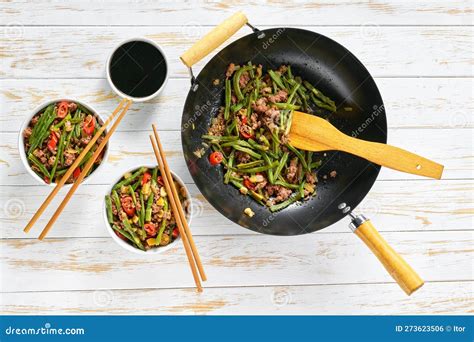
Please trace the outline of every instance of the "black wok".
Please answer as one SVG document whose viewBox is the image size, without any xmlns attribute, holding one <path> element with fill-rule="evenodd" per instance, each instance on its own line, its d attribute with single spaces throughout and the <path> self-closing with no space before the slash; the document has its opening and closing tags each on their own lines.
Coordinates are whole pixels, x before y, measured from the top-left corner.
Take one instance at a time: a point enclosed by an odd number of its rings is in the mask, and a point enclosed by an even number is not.
<svg viewBox="0 0 474 342">
<path fill-rule="evenodd" d="M 208 201 L 223 215 L 239 225 L 260 233 L 278 235 L 296 235 L 314 232 L 331 225 L 347 215 L 351 216 L 350 227 L 374 253 L 406 293 L 410 294 L 422 286 L 424 282 L 408 264 L 392 249 L 363 215 L 353 215 L 351 211 L 361 202 L 373 185 L 380 171 L 380 166 L 349 154 L 333 151 L 315 155 L 315 159 L 321 158 L 323 163 L 318 173 L 317 195 L 305 202 L 294 204 L 276 213 L 271 213 L 268 208 L 260 205 L 248 196 L 242 196 L 236 188 L 223 183 L 223 168 L 211 166 L 208 160 L 209 150 L 203 157 L 198 157 L 195 152 L 203 148 L 201 135 L 207 133 L 211 122 L 223 104 L 225 70 L 230 63 L 243 64 L 250 61 L 254 64 L 261 64 L 264 69 L 275 69 L 284 64 L 290 64 L 294 75 L 300 76 L 314 85 L 337 103 L 338 111 L 327 119 L 342 132 L 364 140 L 387 143 L 387 126 L 385 110 L 381 96 L 373 79 L 368 71 L 354 55 L 340 44 L 320 34 L 310 31 L 292 28 L 276 28 L 261 31 L 248 24 L 246 16 L 239 12 L 218 26 L 181 56 L 182 62 L 190 68 L 192 85 L 185 103 L 182 119 L 182 145 L 187 166 L 197 186 Z M 206 65 L 195 79 L 192 72 L 192 66 L 221 44 L 245 24 L 253 29 L 253 33 L 240 38 L 217 53 Z M 249 217 L 242 212 L 249 207 L 255 212 L 255 216 Z M 337 177 L 324 179 L 333 170 L 337 171 Z M 350 106 L 351 111 L 342 110 Z M 213 83 L 216 79 L 221 81 L 217 84 Z"/>
</svg>

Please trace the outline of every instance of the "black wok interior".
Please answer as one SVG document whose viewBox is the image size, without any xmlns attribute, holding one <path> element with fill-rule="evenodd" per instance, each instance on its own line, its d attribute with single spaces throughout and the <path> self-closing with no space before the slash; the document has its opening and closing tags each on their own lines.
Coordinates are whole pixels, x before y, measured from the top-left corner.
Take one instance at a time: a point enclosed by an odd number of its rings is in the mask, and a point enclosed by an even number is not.
<svg viewBox="0 0 474 342">
<path fill-rule="evenodd" d="M 289 28 L 275 28 L 262 31 L 266 36 L 260 39 L 257 33 L 249 34 L 226 47 L 214 56 L 196 78 L 198 86 L 195 90 L 191 89 L 186 100 L 182 120 L 182 142 L 184 154 L 189 170 L 197 186 L 208 201 L 222 214 L 239 225 L 260 233 L 278 235 L 295 235 L 313 232 L 331 225 L 345 216 L 337 206 L 343 202 L 352 208 L 356 207 L 369 191 L 377 177 L 380 167 L 360 158 L 341 152 L 328 151 L 325 156 L 321 153 L 315 154 L 315 160 L 322 157 L 323 165 L 318 173 L 317 195 L 302 203 L 293 205 L 276 213 L 271 213 L 268 208 L 260 205 L 248 196 L 242 196 L 234 186 L 223 184 L 223 166 L 213 167 L 208 161 L 209 150 L 201 159 L 193 153 L 203 146 L 201 136 L 207 132 L 212 118 L 216 116 L 219 108 L 223 104 L 225 72 L 229 63 L 242 64 L 250 61 L 255 64 L 262 64 L 265 70 L 269 68 L 275 69 L 282 64 L 290 64 L 294 75 L 309 81 L 337 103 L 338 112 L 329 117 L 330 122 L 346 134 L 352 135 L 356 131 L 358 138 L 371 141 L 386 143 L 387 135 L 386 118 L 382 99 L 374 81 L 367 70 L 357 58 L 341 45 L 326 37 L 311 31 Z M 248 206 L 255 212 L 255 216 L 251 218 L 242 213 Z M 337 172 L 336 178 L 323 179 L 332 169 Z M 214 79 L 220 79 L 220 85 L 213 85 Z M 353 111 L 345 111 L 344 107 L 351 107 Z"/>
</svg>

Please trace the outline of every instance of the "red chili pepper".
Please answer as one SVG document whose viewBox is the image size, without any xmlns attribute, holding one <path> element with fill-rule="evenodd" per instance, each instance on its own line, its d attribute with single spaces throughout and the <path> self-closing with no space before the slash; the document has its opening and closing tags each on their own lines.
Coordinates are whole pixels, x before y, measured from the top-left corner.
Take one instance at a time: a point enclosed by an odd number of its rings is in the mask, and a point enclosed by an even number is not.
<svg viewBox="0 0 474 342">
<path fill-rule="evenodd" d="M 50 151 L 54 151 L 56 147 L 58 142 L 58 138 L 56 134 L 53 132 L 51 132 L 49 142 L 48 140 L 47 146 Z"/>
<path fill-rule="evenodd" d="M 211 153 L 209 157 L 210 164 L 214 166 L 220 164 L 223 160 L 223 156 L 221 152 L 216 151 L 212 153 Z"/>
<path fill-rule="evenodd" d="M 172 236 L 175 240 L 179 235 L 179 230 L 178 228 L 174 228 L 172 234 Z"/>
<path fill-rule="evenodd" d="M 50 184 L 50 179 L 48 177 L 44 177 L 44 181 L 48 184 Z"/>
<path fill-rule="evenodd" d="M 95 127 L 95 119 L 92 115 L 88 115 L 85 119 L 84 121 L 83 128 L 84 133 L 89 136 L 93 134 Z"/>
<path fill-rule="evenodd" d="M 126 197 L 122 197 L 120 201 L 121 201 L 121 205 L 126 214 L 130 217 L 134 215 L 135 213 L 135 208 L 133 205 L 133 201 L 131 196 L 124 196 Z"/>
<path fill-rule="evenodd" d="M 248 126 L 244 125 L 243 124 L 240 128 L 240 133 L 243 138 L 248 139 L 253 137 L 254 136 L 254 132 L 252 128 Z"/>
<path fill-rule="evenodd" d="M 60 102 L 58 106 L 57 115 L 58 118 L 63 118 L 67 115 L 69 110 L 69 106 L 68 102 L 62 101 L 64 102 Z"/>
<path fill-rule="evenodd" d="M 73 178 L 75 179 L 79 178 L 81 171 L 80 167 L 78 167 L 74 170 L 73 174 Z"/>
<path fill-rule="evenodd" d="M 160 186 L 164 186 L 164 181 L 162 176 L 158 176 L 157 178 L 157 182 Z"/>
<path fill-rule="evenodd" d="M 148 236 L 152 236 L 156 235 L 157 231 L 156 227 L 153 223 L 149 222 L 151 223 L 146 223 L 144 224 L 144 228 L 147 233 Z"/>
<path fill-rule="evenodd" d="M 247 119 L 247 118 L 248 117 L 244 116 L 241 121 L 242 123 L 242 124 L 246 125 L 248 120 Z"/>
<path fill-rule="evenodd" d="M 142 186 L 146 184 L 151 178 L 151 177 L 150 173 L 146 172 L 145 172 L 142 178 L 141 185 L 142 183 Z"/>
<path fill-rule="evenodd" d="M 245 179 L 244 179 L 243 183 L 245 187 L 251 190 L 254 190 L 255 189 L 255 185 L 247 178 Z"/>
</svg>

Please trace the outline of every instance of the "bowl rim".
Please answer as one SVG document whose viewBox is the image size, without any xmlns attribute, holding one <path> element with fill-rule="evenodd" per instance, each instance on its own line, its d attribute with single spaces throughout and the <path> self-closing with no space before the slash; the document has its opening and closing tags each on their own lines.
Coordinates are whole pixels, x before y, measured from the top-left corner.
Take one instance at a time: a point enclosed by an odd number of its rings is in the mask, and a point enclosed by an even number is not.
<svg viewBox="0 0 474 342">
<path fill-rule="evenodd" d="M 54 187 L 58 184 L 54 182 L 47 183 L 37 174 L 32 169 L 26 157 L 26 152 L 24 147 L 23 134 L 24 129 L 28 126 L 33 117 L 43 109 L 53 103 L 64 101 L 74 102 L 79 104 L 90 110 L 93 113 L 104 123 L 106 121 L 102 115 L 93 107 L 85 102 L 73 97 L 60 97 L 49 100 L 43 102 L 34 108 L 21 124 L 18 136 L 18 149 L 23 166 L 34 179 L 43 185 Z M 109 141 L 105 147 L 105 151 L 101 162 L 97 168 L 86 177 L 84 179 L 81 184 L 84 184 L 92 178 L 94 174 L 102 169 L 107 161 L 109 156 Z M 73 183 L 68 184 L 64 184 L 63 187 L 70 187 Z M 107 134 L 107 128 L 103 133 Z"/>
<path fill-rule="evenodd" d="M 108 221 L 105 200 L 105 196 L 110 194 L 114 185 L 118 183 L 124 174 L 133 172 L 142 167 L 152 168 L 159 167 L 158 165 L 145 164 L 147 165 L 139 165 L 128 169 L 121 173 L 119 177 L 113 181 L 109 187 L 107 187 L 106 191 L 103 195 L 102 206 L 102 215 L 106 229 L 114 241 L 120 246 L 130 252 L 138 254 L 151 256 L 160 254 L 174 247 L 177 242 L 181 239 L 181 234 L 171 243 L 163 247 L 153 248 L 146 251 L 141 250 L 132 246 L 118 237 Z M 189 208 L 187 218 L 188 226 L 191 225 L 193 215 L 192 210 L 192 198 L 188 189 L 182 179 L 174 172 L 170 170 L 172 176 L 185 190 Z"/>
<path fill-rule="evenodd" d="M 158 96 L 162 92 L 166 85 L 168 81 L 169 75 L 169 64 L 168 59 L 162 47 L 157 43 L 153 40 L 145 37 L 133 37 L 124 40 L 119 43 L 115 45 L 108 57 L 105 65 L 106 71 L 106 78 L 110 86 L 115 93 L 122 98 L 130 99 L 134 102 L 144 102 L 152 99 Z M 111 79 L 110 70 L 110 65 L 112 57 L 119 47 L 131 41 L 140 41 L 148 43 L 153 46 L 162 54 L 166 67 L 166 72 L 164 80 L 162 84 L 158 90 L 152 94 L 145 97 L 134 97 L 126 94 L 119 90 L 114 84 Z"/>
</svg>

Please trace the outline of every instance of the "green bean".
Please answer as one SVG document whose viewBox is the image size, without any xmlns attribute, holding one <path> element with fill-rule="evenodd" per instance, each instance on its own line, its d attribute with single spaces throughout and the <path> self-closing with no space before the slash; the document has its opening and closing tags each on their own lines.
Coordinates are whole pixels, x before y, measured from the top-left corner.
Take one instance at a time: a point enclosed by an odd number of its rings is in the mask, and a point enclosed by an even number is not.
<svg viewBox="0 0 474 342">
<path fill-rule="evenodd" d="M 135 242 L 128 232 L 125 232 L 127 231 L 121 229 L 114 224 L 113 223 L 112 227 L 114 230 L 118 232 L 126 238 L 135 245 Z"/>
<path fill-rule="evenodd" d="M 151 192 L 147 200 L 147 203 L 145 215 L 145 222 L 147 222 L 151 221 L 152 210 L 152 206 L 154 199 L 154 194 L 155 193 Z"/>
<path fill-rule="evenodd" d="M 56 110 L 53 105 L 50 105 L 43 114 L 42 117 L 44 116 L 44 120 L 41 123 L 41 125 L 36 132 L 33 130 L 29 140 L 31 145 L 27 153 L 32 153 L 36 148 L 41 146 L 46 138 L 50 135 L 50 126 L 54 120 L 56 116 Z"/>
<path fill-rule="evenodd" d="M 64 146 L 66 138 L 66 132 L 63 132 L 60 137 L 60 138 L 57 149 L 57 153 L 55 157 L 55 159 L 50 175 L 51 181 L 53 181 L 54 177 L 59 161 L 62 156 L 64 148 Z"/>
<path fill-rule="evenodd" d="M 302 199 L 304 196 L 304 187 L 306 183 L 305 181 L 302 181 L 299 186 L 299 192 L 301 196 Z"/>
<path fill-rule="evenodd" d="M 140 201 L 141 207 L 139 219 L 140 219 L 141 227 L 143 228 L 145 221 L 145 212 L 144 197 L 141 191 L 140 193 Z"/>
<path fill-rule="evenodd" d="M 244 140 L 238 140 L 234 141 L 226 142 L 220 145 L 222 147 L 229 147 L 233 146 L 238 145 L 245 147 L 252 148 L 252 145 L 248 142 Z"/>
<path fill-rule="evenodd" d="M 315 95 L 312 92 L 311 97 L 312 100 L 316 105 L 317 106 L 321 108 L 327 109 L 333 112 L 337 111 L 336 110 L 336 108 L 329 105 L 317 99 Z"/>
<path fill-rule="evenodd" d="M 51 181 L 50 175 L 48 171 L 44 165 L 32 154 L 30 154 L 29 156 L 28 154 L 28 159 L 33 162 L 33 164 L 37 166 L 40 172 Z"/>
<path fill-rule="evenodd" d="M 114 190 L 112 190 L 111 195 L 111 196 L 115 203 L 114 203 L 118 212 L 119 214 L 121 210 L 121 204 L 120 199 L 117 192 Z"/>
<path fill-rule="evenodd" d="M 137 201 L 134 189 L 133 190 L 132 186 L 128 186 L 128 190 L 130 195 L 132 198 L 133 203 L 136 208 L 137 205 Z"/>
<path fill-rule="evenodd" d="M 252 139 L 249 139 L 247 140 L 251 147 L 257 149 L 261 151 L 266 151 L 270 148 L 269 147 L 265 145 L 261 145 L 256 142 Z"/>
<path fill-rule="evenodd" d="M 130 184 L 131 183 L 148 169 L 146 167 L 142 167 L 138 170 L 128 178 L 116 184 L 113 188 L 113 189 L 117 189 Z"/>
<path fill-rule="evenodd" d="M 319 168 L 321 166 L 322 162 L 321 160 L 314 162 L 310 164 L 310 168 L 312 169 Z"/>
<path fill-rule="evenodd" d="M 280 185 L 287 188 L 296 190 L 299 189 L 299 185 L 297 184 L 291 184 L 287 182 L 280 179 L 276 181 L 275 182 L 276 185 Z"/>
<path fill-rule="evenodd" d="M 80 124 L 76 124 L 74 127 L 74 134 L 75 138 L 79 139 L 81 136 L 81 129 Z"/>
<path fill-rule="evenodd" d="M 152 173 L 152 179 L 155 183 L 157 180 L 158 167 L 154 167 L 156 168 L 153 168 Z"/>
<path fill-rule="evenodd" d="M 244 169 L 240 169 L 237 171 L 244 173 L 254 173 L 266 171 L 277 166 L 278 166 L 279 161 L 275 161 L 271 163 L 273 164 L 252 168 Z"/>
<path fill-rule="evenodd" d="M 301 162 L 304 169 L 307 170 L 308 170 L 308 165 L 304 157 L 301 152 L 288 143 L 287 145 L 286 143 L 286 147 L 292 151 L 298 158 Z"/>
<path fill-rule="evenodd" d="M 64 117 L 64 119 L 60 121 L 57 125 L 56 125 L 52 127 L 56 130 L 60 128 L 64 125 L 66 121 L 70 121 L 71 120 L 71 116 L 72 115 L 68 114 Z"/>
<path fill-rule="evenodd" d="M 234 141 L 239 139 L 239 136 L 219 136 L 205 135 L 200 136 L 204 139 L 209 140 L 213 140 L 221 142 Z"/>
<path fill-rule="evenodd" d="M 225 84 L 225 102 L 224 119 L 227 121 L 229 117 L 229 113 L 231 102 L 231 83 L 229 79 L 226 79 Z"/>
<path fill-rule="evenodd" d="M 275 84 L 282 89 L 285 89 L 285 87 L 282 82 L 279 74 L 278 74 L 272 70 L 269 70 L 268 73 Z"/>
<path fill-rule="evenodd" d="M 239 110 L 243 108 L 244 104 L 241 102 L 240 102 L 236 104 L 231 106 L 230 109 L 230 111 L 234 113 L 239 111 Z"/>
<path fill-rule="evenodd" d="M 245 98 L 244 97 L 241 91 L 240 86 L 240 78 L 243 73 L 251 68 L 251 67 L 246 66 L 248 67 L 242 67 L 238 70 L 236 71 L 234 75 L 233 80 L 234 91 L 236 95 L 238 100 L 241 101 Z"/>
<path fill-rule="evenodd" d="M 230 177 L 232 172 L 231 168 L 233 165 L 235 151 L 233 149 L 229 156 L 228 165 L 229 167 L 226 172 L 224 179 L 224 183 L 227 184 L 229 183 Z"/>
<path fill-rule="evenodd" d="M 274 179 L 277 179 L 282 170 L 286 163 L 289 155 L 289 152 L 285 152 L 282 157 L 279 163 L 277 162 L 278 167 L 277 168 L 274 174 Z"/>
<path fill-rule="evenodd" d="M 291 197 L 285 201 L 281 203 L 274 205 L 270 206 L 270 210 L 273 212 L 278 211 L 287 207 L 302 198 L 300 193 L 297 194 Z"/>
<path fill-rule="evenodd" d="M 125 229 L 130 235 L 135 243 L 140 249 L 144 250 L 144 248 L 140 240 L 135 233 L 132 228 L 128 219 L 127 218 L 123 218 L 125 219 L 122 219 L 122 224 L 123 224 Z"/>
<path fill-rule="evenodd" d="M 272 103 L 272 105 L 273 105 L 279 109 L 295 110 L 300 109 L 300 106 L 291 104 L 289 103 Z"/>
<path fill-rule="evenodd" d="M 260 159 L 262 155 L 248 148 L 240 146 L 241 145 L 233 145 L 232 147 L 235 149 L 248 154 L 253 157 Z"/>
<path fill-rule="evenodd" d="M 263 160 L 257 160 L 255 161 L 254 161 L 246 163 L 242 163 L 237 165 L 237 169 L 244 169 L 253 167 L 261 165 L 263 162 Z"/>
<path fill-rule="evenodd" d="M 106 209 L 108 222 L 111 224 L 113 223 L 113 217 L 112 206 L 111 197 L 108 195 L 105 196 Z"/>
<path fill-rule="evenodd" d="M 274 184 L 274 180 L 273 169 L 271 168 L 267 170 L 267 174 L 269 182 L 272 184 Z M 272 164 L 272 160 L 271 162 L 270 158 L 267 153 L 263 153 L 262 155 L 264 160 L 266 163 L 266 164 L 270 166 Z"/>
<path fill-rule="evenodd" d="M 162 235 L 165 229 L 167 221 L 166 217 L 166 213 L 168 209 L 168 202 L 165 197 L 164 199 L 163 210 L 164 212 L 162 220 L 160 229 L 157 236 L 155 240 L 155 244 L 156 246 L 160 245 L 162 239 Z"/>
</svg>

